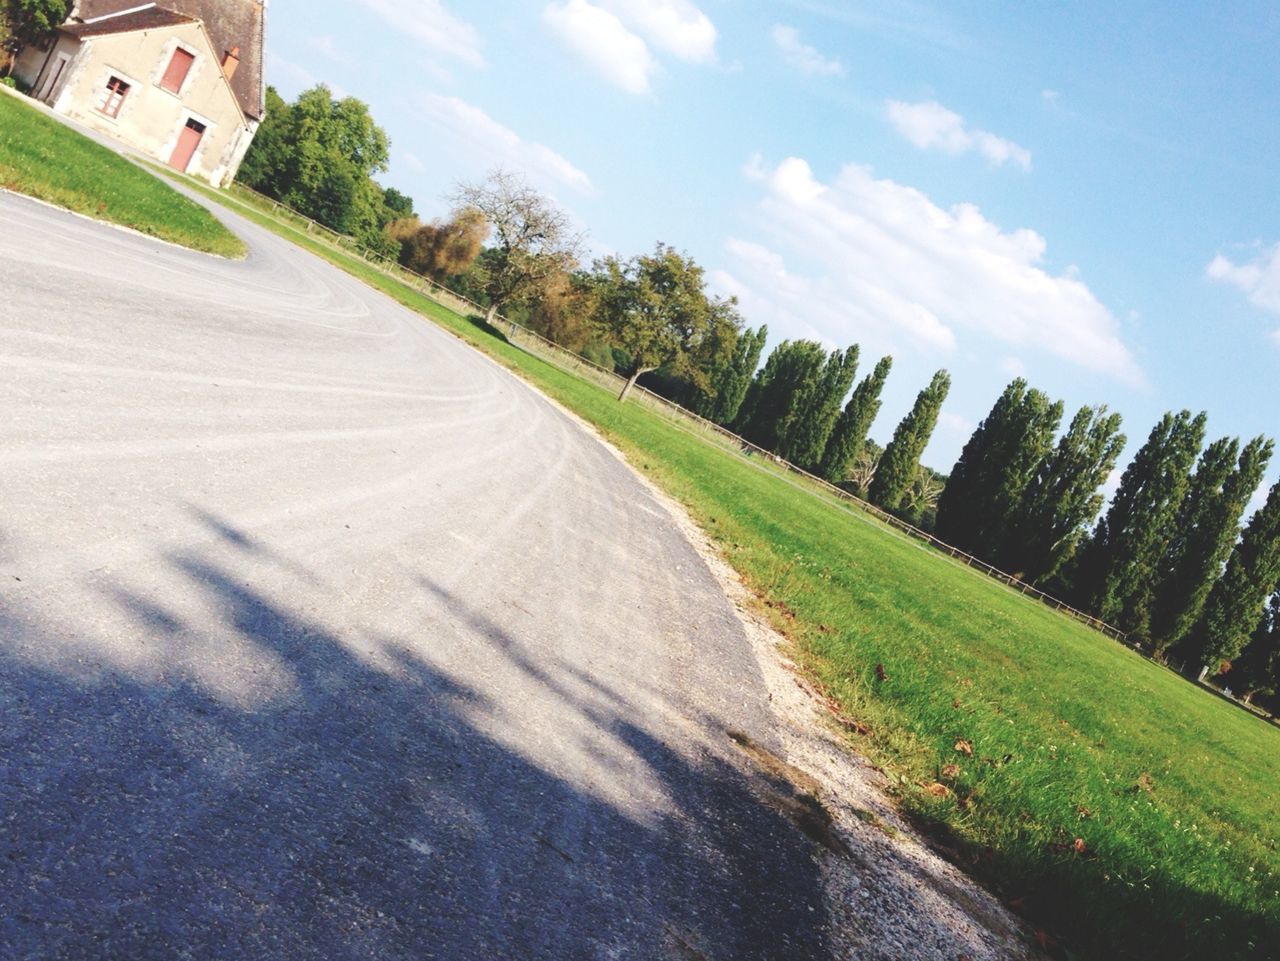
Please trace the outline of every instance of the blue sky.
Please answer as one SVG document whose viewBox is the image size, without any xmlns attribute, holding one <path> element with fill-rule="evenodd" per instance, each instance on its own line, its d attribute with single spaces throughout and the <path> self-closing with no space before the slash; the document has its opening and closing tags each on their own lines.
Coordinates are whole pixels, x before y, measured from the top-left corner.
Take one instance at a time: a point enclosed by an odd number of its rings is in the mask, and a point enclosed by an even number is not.
<svg viewBox="0 0 1280 961">
<path fill-rule="evenodd" d="M 425 217 L 446 215 L 449 189 L 500 164 L 523 172 L 582 222 L 592 252 L 644 252 L 660 240 L 684 249 L 705 266 L 717 292 L 737 294 L 749 324 L 768 323 L 772 341 L 798 336 L 863 346 L 864 372 L 882 352 L 896 363 L 873 435 L 884 441 L 934 369 L 950 368 L 955 386 L 925 461 L 947 471 L 969 432 L 1015 373 L 1073 406 L 1103 402 L 1124 414 L 1131 455 L 1164 409 L 1208 409 L 1211 436 L 1280 433 L 1273 392 L 1280 366 L 1280 126 L 1280 9 L 1273 4 L 961 3 L 703 0 L 569 0 L 464 4 L 459 0 L 354 0 L 341 4 L 271 0 L 268 78 L 288 98 L 317 80 L 367 101 L 392 140 L 392 167 L 383 180 L 411 194 Z"/>
</svg>

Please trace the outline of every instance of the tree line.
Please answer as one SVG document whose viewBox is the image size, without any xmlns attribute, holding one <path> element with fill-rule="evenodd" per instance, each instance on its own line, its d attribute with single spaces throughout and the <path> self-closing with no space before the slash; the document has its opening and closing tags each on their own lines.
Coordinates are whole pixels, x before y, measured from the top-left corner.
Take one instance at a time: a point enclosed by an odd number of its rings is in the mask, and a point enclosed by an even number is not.
<svg viewBox="0 0 1280 961">
<path fill-rule="evenodd" d="M 623 377 L 622 400 L 640 383 L 764 449 L 928 530 L 945 541 L 1052 593 L 1120 629 L 1155 656 L 1226 674 L 1244 695 L 1273 693 L 1280 684 L 1280 601 L 1272 600 L 1280 583 L 1280 484 L 1241 532 L 1242 516 L 1273 455 L 1272 440 L 1221 438 L 1205 446 L 1206 414 L 1166 413 L 1129 464 L 1104 515 L 1104 488 L 1126 445 L 1119 415 L 1102 406 L 1084 406 L 1063 426 L 1065 407 L 1019 378 L 1007 387 L 969 439 L 948 477 L 920 463 L 951 385 L 947 370 L 935 373 L 882 449 L 869 435 L 893 361 L 884 356 L 859 380 L 860 347 L 831 350 L 811 340 L 783 340 L 762 361 L 768 330 L 746 326 L 734 299 L 715 296 L 707 288 L 703 268 L 685 253 L 661 242 L 645 253 L 583 261 L 581 236 L 563 211 L 518 176 L 502 170 L 453 190 L 450 216 L 424 223 L 413 211 L 413 201 L 371 179 L 387 166 L 389 142 L 360 100 L 335 98 L 320 85 L 287 104 L 269 89 L 269 116 L 242 167 L 241 180 L 483 305 L 488 324 L 501 313 Z"/>
<path fill-rule="evenodd" d="M 1113 471 L 1126 442 L 1119 417 L 1102 407 L 1083 407 L 1058 437 L 1065 408 L 1019 378 L 1008 386 L 967 442 L 939 500 L 935 532 L 940 538 L 1057 595 L 1126 632 L 1132 641 L 1157 657 L 1226 676 L 1242 695 L 1273 694 L 1278 685 L 1276 602 L 1271 600 L 1280 588 L 1280 483 L 1272 488 L 1262 508 L 1241 528 L 1244 513 L 1270 462 L 1275 445 L 1269 438 L 1221 438 L 1205 445 L 1207 414 L 1184 411 L 1164 414 L 1130 462 L 1104 515 L 1102 486 Z"/>
</svg>

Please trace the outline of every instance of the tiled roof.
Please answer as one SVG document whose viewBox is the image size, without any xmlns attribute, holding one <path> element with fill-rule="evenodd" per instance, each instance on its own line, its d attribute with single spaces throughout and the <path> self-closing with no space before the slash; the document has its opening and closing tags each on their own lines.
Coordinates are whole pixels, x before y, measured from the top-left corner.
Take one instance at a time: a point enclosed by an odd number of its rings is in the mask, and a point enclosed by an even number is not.
<svg viewBox="0 0 1280 961">
<path fill-rule="evenodd" d="M 121 21 L 148 14 L 166 14 L 189 18 L 175 23 L 197 19 L 202 20 L 219 57 L 239 47 L 240 64 L 231 82 L 232 89 L 246 115 L 259 119 L 264 111 L 265 87 L 263 77 L 265 12 L 262 0 L 162 0 L 157 4 L 146 7 L 146 0 L 80 0 L 67 27 L 70 31 L 80 27 L 105 27 L 111 21 L 89 22 L 121 13 Z"/>
<path fill-rule="evenodd" d="M 194 18 L 169 10 L 157 7 L 152 7 L 93 23 L 71 23 L 64 28 L 65 32 L 77 37 L 83 38 L 159 28 L 196 22 Z"/>
</svg>

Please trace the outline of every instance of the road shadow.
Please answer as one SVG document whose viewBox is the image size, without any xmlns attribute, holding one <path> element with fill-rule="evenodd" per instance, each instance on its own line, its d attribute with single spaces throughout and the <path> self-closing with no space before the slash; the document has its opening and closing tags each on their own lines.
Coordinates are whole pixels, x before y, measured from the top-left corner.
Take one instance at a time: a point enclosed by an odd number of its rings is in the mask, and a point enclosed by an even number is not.
<svg viewBox="0 0 1280 961">
<path fill-rule="evenodd" d="M 254 653 L 237 665 L 248 686 L 259 659 L 274 665 L 279 678 L 269 697 L 239 701 L 216 694 L 180 669 L 143 678 L 104 662 L 54 668 L 31 653 L 62 648 L 68 639 L 9 596 L 0 600 L 0 957 L 44 959 L 401 958 L 479 959 L 680 958 L 732 961 L 826 957 L 826 925 L 816 847 L 789 818 L 761 799 L 749 774 L 714 752 L 682 753 L 633 721 L 628 696 L 561 663 L 539 663 L 519 639 L 429 580 L 421 588 L 492 640 L 492 659 L 565 702 L 638 759 L 667 802 L 649 811 L 574 782 L 505 744 L 478 723 L 502 692 L 477 690 L 438 669 L 419 653 L 429 625 L 406 625 L 402 636 L 355 637 L 257 591 L 211 551 L 175 554 L 167 562 L 212 613 L 210 622 L 194 625 L 174 609 L 121 588 L 109 595 L 145 635 L 179 646 L 196 633 Z M 264 555 L 250 537 L 214 515 L 202 515 L 224 548 Z M 361 653 L 361 640 L 380 652 L 376 663 Z M 292 571 L 306 566 L 280 557 Z"/>
</svg>

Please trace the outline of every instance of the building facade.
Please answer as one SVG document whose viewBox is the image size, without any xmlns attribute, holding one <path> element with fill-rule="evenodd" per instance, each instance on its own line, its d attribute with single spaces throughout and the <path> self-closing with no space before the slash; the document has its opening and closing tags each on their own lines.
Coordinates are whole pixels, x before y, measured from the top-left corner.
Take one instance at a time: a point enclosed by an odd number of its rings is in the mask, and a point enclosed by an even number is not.
<svg viewBox="0 0 1280 961">
<path fill-rule="evenodd" d="M 29 86 L 31 94 L 58 112 L 172 167 L 222 186 L 232 181 L 264 116 L 265 93 L 262 72 L 266 4 L 260 0 L 168 0 L 140 5 L 136 0 L 79 0 L 67 22 L 44 43 L 23 49 L 15 62 L 14 75 Z"/>
</svg>

